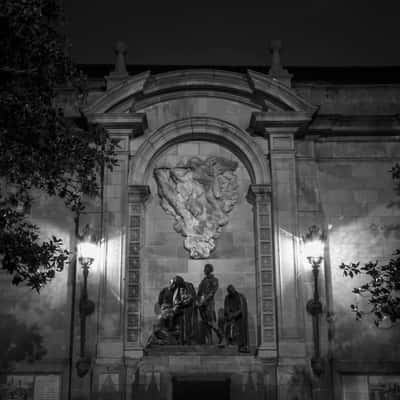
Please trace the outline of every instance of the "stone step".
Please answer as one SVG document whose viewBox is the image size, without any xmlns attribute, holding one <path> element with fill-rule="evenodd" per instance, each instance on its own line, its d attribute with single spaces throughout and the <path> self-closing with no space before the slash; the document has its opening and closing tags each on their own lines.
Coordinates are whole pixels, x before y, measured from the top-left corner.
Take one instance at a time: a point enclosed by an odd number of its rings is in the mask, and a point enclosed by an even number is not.
<svg viewBox="0 0 400 400">
<path fill-rule="evenodd" d="M 239 352 L 237 346 L 230 346 L 220 347 L 216 345 L 154 345 L 154 344 L 149 347 L 146 350 L 145 356 L 164 355 L 191 355 L 230 356 L 254 356 L 254 351 L 247 353 Z"/>
</svg>

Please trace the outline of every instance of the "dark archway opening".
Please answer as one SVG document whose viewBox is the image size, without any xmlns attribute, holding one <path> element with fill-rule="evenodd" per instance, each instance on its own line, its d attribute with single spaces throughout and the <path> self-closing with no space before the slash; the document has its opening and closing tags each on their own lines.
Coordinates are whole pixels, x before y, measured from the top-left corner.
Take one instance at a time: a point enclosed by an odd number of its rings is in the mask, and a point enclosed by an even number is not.
<svg viewBox="0 0 400 400">
<path fill-rule="evenodd" d="M 230 400 L 230 379 L 218 380 L 191 380 L 187 378 L 182 379 L 178 378 L 173 378 L 173 400 L 188 400 L 186 399 L 195 400 Z"/>
</svg>

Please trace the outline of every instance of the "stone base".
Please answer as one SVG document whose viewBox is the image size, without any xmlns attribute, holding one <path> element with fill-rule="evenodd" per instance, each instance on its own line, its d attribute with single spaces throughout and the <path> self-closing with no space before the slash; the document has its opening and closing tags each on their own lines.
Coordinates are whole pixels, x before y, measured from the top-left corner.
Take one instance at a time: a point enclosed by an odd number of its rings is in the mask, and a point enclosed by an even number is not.
<svg viewBox="0 0 400 400">
<path fill-rule="evenodd" d="M 189 383 L 220 387 L 224 386 L 229 393 L 229 399 L 233 400 L 246 398 L 254 400 L 261 400 L 267 397 L 274 398 L 276 384 L 275 379 L 275 365 L 261 360 L 252 353 L 239 353 L 236 347 L 219 348 L 215 346 L 153 346 L 148 349 L 147 353 L 133 370 L 127 373 L 133 377 L 133 383 L 129 389 L 133 398 L 150 398 L 168 400 L 173 400 L 179 388 Z"/>
<path fill-rule="evenodd" d="M 152 345 L 144 350 L 145 355 L 151 356 L 160 355 L 200 355 L 223 356 L 252 355 L 256 355 L 256 348 L 250 349 L 248 353 L 239 352 L 237 346 L 228 346 L 220 347 L 217 345 L 187 345 L 183 346 L 177 345 Z"/>
</svg>

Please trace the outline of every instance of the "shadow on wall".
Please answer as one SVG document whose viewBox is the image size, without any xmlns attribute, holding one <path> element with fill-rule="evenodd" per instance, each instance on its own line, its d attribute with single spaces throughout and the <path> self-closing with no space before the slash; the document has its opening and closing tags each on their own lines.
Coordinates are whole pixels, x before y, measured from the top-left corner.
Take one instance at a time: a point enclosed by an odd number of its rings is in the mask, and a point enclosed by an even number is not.
<svg viewBox="0 0 400 400">
<path fill-rule="evenodd" d="M 393 326 L 389 323 L 389 319 L 379 327 L 375 327 L 373 315 L 369 315 L 367 311 L 372 308 L 368 301 L 368 297 L 361 296 L 353 293 L 353 288 L 359 287 L 369 279 L 364 274 L 350 279 L 343 276 L 343 272 L 339 267 L 340 263 L 358 262 L 362 265 L 370 261 L 385 264 L 398 244 L 400 233 L 400 217 L 398 209 L 393 210 L 394 215 L 387 214 L 393 205 L 387 202 L 371 208 L 368 214 L 362 217 L 343 218 L 342 224 L 333 227 L 330 233 L 331 253 L 331 268 L 332 272 L 335 319 L 335 351 L 338 357 L 349 360 L 353 359 L 378 362 L 383 361 L 397 361 L 400 355 L 397 349 L 398 337 L 400 331 L 399 326 Z M 357 321 L 350 307 L 351 304 L 355 304 L 362 310 L 366 312 L 362 320 Z"/>
<path fill-rule="evenodd" d="M 312 399 L 313 391 L 313 383 L 310 371 L 306 367 L 302 366 L 294 366 L 291 370 L 289 374 L 289 378 L 287 383 L 283 389 L 281 386 L 280 390 L 286 394 L 286 398 L 292 400 L 305 400 Z"/>
<path fill-rule="evenodd" d="M 336 305 L 335 315 L 336 313 L 335 342 L 335 352 L 338 358 L 345 360 L 358 360 L 375 362 L 386 361 L 398 361 L 400 354 L 396 351 L 398 341 L 399 331 L 399 327 L 390 327 L 388 326 L 376 327 L 373 321 L 373 316 L 366 316 L 363 320 L 355 321 L 355 314 L 350 311 L 350 298 L 348 307 L 341 305 Z"/>
<path fill-rule="evenodd" d="M 43 337 L 40 333 L 39 325 L 33 324 L 29 325 L 23 322 L 17 320 L 16 315 L 6 314 L 0 314 L 0 370 L 7 371 L 11 371 L 15 365 L 16 362 L 24 361 L 33 362 L 37 360 L 40 360 L 46 355 L 47 351 L 43 344 Z"/>
</svg>

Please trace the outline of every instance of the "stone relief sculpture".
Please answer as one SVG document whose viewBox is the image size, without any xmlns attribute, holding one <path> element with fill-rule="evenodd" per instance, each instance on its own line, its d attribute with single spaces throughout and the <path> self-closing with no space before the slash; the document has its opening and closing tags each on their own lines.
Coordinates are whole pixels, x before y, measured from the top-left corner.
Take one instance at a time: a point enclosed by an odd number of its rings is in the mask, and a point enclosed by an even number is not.
<svg viewBox="0 0 400 400">
<path fill-rule="evenodd" d="M 158 191 L 161 202 L 161 206 L 167 213 L 175 218 L 174 230 L 185 237 L 184 246 L 189 252 L 192 258 L 199 259 L 209 258 L 210 252 L 215 249 L 215 240 L 221 235 L 222 227 L 228 223 L 228 215 L 233 209 L 239 197 L 238 188 L 238 181 L 235 172 L 238 163 L 221 157 L 209 157 L 205 160 L 193 156 L 187 162 L 172 168 L 163 167 L 154 169 L 154 174 L 158 187 Z"/>
</svg>

